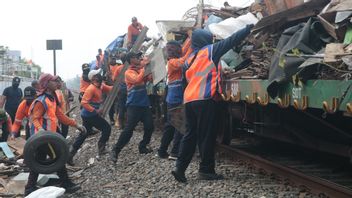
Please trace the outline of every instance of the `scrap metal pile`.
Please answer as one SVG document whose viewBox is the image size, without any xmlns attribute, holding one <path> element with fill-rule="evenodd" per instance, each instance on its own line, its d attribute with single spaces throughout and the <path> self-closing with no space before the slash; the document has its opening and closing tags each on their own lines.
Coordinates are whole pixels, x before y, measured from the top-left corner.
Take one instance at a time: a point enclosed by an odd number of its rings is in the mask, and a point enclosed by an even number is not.
<svg viewBox="0 0 352 198">
<path fill-rule="evenodd" d="M 224 79 L 267 79 L 271 82 L 279 82 L 290 81 L 294 76 L 303 81 L 311 79 L 338 80 L 352 79 L 352 1 L 348 0 L 316 0 L 306 1 L 300 0 L 296 1 L 288 0 L 283 1 L 271 0 L 255 0 L 257 1 L 247 8 L 241 8 L 232 7 L 225 3 L 224 8 L 217 10 L 207 7 L 204 9 L 208 17 L 205 22 L 205 28 L 210 30 L 219 39 L 225 39 L 227 35 L 223 35 L 218 32 L 226 32 L 230 26 L 240 26 L 240 23 L 232 22 L 242 17 L 246 19 L 250 16 L 255 16 L 258 20 L 250 36 L 249 35 L 242 45 L 233 50 L 236 55 L 231 57 L 237 60 L 227 61 L 223 61 L 230 67 L 224 67 Z M 192 9 L 184 15 L 189 18 L 192 14 Z"/>
</svg>

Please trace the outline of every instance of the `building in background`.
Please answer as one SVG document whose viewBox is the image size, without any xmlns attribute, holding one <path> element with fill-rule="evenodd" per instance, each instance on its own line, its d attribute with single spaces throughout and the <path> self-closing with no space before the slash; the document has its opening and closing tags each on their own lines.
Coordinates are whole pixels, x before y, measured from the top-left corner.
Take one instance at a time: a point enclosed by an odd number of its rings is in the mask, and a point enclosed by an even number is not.
<svg viewBox="0 0 352 198">
<path fill-rule="evenodd" d="M 28 60 L 22 59 L 21 55 L 21 51 L 17 50 L 11 50 L 7 47 L 3 46 L 0 46 L 0 74 L 3 75 L 14 76 L 25 77 L 29 78 L 38 79 L 40 75 L 41 71 L 41 70 L 40 66 L 33 63 L 32 60 Z"/>
<path fill-rule="evenodd" d="M 17 50 L 11 50 L 7 47 L 0 45 L 0 95 L 6 87 L 11 86 L 13 77 L 17 76 L 21 78 L 20 88 L 24 89 L 26 86 L 30 86 L 32 81 L 35 79 L 38 79 L 41 73 L 41 67 L 33 63 L 32 60 L 28 60 L 22 59 L 21 55 L 21 51 Z"/>
</svg>

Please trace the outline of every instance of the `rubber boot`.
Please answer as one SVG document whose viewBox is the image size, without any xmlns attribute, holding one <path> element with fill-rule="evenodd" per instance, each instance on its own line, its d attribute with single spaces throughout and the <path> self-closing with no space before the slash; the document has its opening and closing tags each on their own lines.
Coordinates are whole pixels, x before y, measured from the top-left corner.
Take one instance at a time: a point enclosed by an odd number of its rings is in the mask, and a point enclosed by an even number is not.
<svg viewBox="0 0 352 198">
<path fill-rule="evenodd" d="M 77 184 L 73 183 L 70 179 L 66 179 L 68 180 L 63 181 L 62 180 L 61 187 L 65 188 L 66 192 L 65 190 L 65 193 L 73 193 L 81 189 L 81 187 Z"/>
<path fill-rule="evenodd" d="M 77 150 L 72 147 L 74 146 L 70 146 L 69 151 L 69 160 L 68 158 L 67 164 L 71 166 L 75 166 L 74 165 L 73 159 L 75 155 L 77 152 Z"/>
<path fill-rule="evenodd" d="M 106 145 L 105 143 L 98 142 L 98 156 L 101 156 L 107 153 L 105 149 Z"/>
<path fill-rule="evenodd" d="M 119 154 L 121 150 L 117 148 L 116 149 L 115 145 L 110 154 L 110 158 L 114 164 L 115 163 L 116 163 L 118 158 L 118 154 Z"/>
</svg>

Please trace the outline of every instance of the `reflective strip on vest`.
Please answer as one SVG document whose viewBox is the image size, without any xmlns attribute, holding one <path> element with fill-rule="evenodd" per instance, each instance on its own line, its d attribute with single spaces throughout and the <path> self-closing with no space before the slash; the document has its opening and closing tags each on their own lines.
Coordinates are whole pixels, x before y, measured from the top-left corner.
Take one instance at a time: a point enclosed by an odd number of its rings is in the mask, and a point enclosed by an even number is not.
<svg viewBox="0 0 352 198">
<path fill-rule="evenodd" d="M 40 123 L 43 129 L 55 132 L 57 131 L 58 121 L 56 116 L 56 112 L 57 104 L 55 100 L 51 101 L 47 96 L 43 95 L 42 95 L 35 99 L 31 106 L 29 111 L 30 113 L 29 114 L 33 111 L 34 105 L 38 102 L 42 103 L 44 107 L 45 111 L 44 115 L 43 116 L 40 120 Z M 37 132 L 38 132 L 38 128 L 35 128 L 32 121 L 32 119 L 30 116 L 30 122 L 31 122 L 33 126 L 31 126 L 31 135 Z"/>
<path fill-rule="evenodd" d="M 217 92 L 220 93 L 222 92 L 220 85 L 221 77 L 221 66 L 219 63 L 218 69 L 212 60 L 212 56 L 213 44 L 205 47 L 199 51 L 197 56 L 193 63 L 186 72 L 186 77 L 188 84 L 185 90 L 184 95 L 184 103 L 187 103 L 193 101 L 209 99 L 213 98 Z M 189 57 L 187 61 L 187 66 L 193 57 Z"/>
</svg>

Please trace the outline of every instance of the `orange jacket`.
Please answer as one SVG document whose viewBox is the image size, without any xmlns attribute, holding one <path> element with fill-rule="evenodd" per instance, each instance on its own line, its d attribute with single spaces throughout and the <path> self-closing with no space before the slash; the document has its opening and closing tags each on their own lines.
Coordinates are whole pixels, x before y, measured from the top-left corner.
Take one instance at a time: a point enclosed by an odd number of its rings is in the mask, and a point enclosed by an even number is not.
<svg viewBox="0 0 352 198">
<path fill-rule="evenodd" d="M 45 130 L 48 130 L 53 132 L 57 132 L 58 122 L 59 121 L 63 124 L 65 125 L 74 126 L 77 124 L 75 120 L 71 119 L 64 114 L 60 108 L 58 108 L 56 98 L 50 95 L 44 94 L 37 97 L 31 105 L 29 112 L 29 115 L 30 121 L 33 127 L 31 127 L 31 135 L 38 132 L 39 129 L 42 128 Z"/>
<path fill-rule="evenodd" d="M 141 67 L 137 67 L 133 65 L 131 65 L 129 69 L 125 72 L 125 79 L 127 87 L 127 95 L 126 106 L 135 106 L 146 107 L 150 106 L 149 98 L 148 97 L 145 82 L 149 80 L 148 76 L 144 77 L 145 71 L 143 66 Z"/>
<path fill-rule="evenodd" d="M 84 94 L 81 101 L 81 104 L 83 108 L 81 112 L 81 115 L 84 116 L 90 116 L 94 115 L 91 113 L 94 113 L 95 116 L 95 109 L 98 109 L 103 100 L 102 94 L 103 92 L 106 93 L 110 92 L 112 90 L 112 86 L 109 86 L 103 83 L 102 83 L 101 87 L 97 87 L 96 85 L 92 84 L 89 85 Z"/>
<path fill-rule="evenodd" d="M 112 75 L 111 77 L 113 81 L 115 81 L 120 73 L 123 67 L 124 67 L 123 63 L 122 65 L 111 66 L 110 64 L 110 70 Z"/>
<path fill-rule="evenodd" d="M 126 70 L 125 75 L 125 80 L 127 87 L 127 89 L 129 89 L 133 86 L 145 85 L 146 78 L 145 80 L 144 76 L 145 72 L 144 67 L 140 68 L 132 67 L 130 65 L 130 68 Z"/>
<path fill-rule="evenodd" d="M 214 98 L 217 93 L 221 94 L 222 92 L 220 84 L 221 78 L 221 64 L 217 68 L 212 60 L 212 56 L 213 45 L 209 45 L 208 47 L 199 50 L 198 54 L 193 63 L 186 72 L 186 77 L 188 84 L 184 92 L 184 103 L 200 100 L 204 100 Z M 186 62 L 187 67 L 194 55 L 191 55 Z"/>
<path fill-rule="evenodd" d="M 183 53 L 183 57 L 179 58 L 177 58 L 169 59 L 167 63 L 168 71 L 168 81 L 169 83 L 173 82 L 177 80 L 181 80 L 182 76 L 182 66 L 187 58 L 192 52 L 190 39 L 187 39 L 184 44 L 182 49 Z"/>
<path fill-rule="evenodd" d="M 143 25 L 142 24 L 138 22 L 137 27 L 133 26 L 133 24 L 130 24 L 128 28 L 127 39 L 127 43 L 131 43 L 132 41 L 132 37 L 134 36 L 138 36 L 140 32 L 143 28 Z"/>
<path fill-rule="evenodd" d="M 27 101 L 24 99 L 20 104 L 18 107 L 15 118 L 14 122 L 12 126 L 12 132 L 18 133 L 22 123 L 22 121 L 24 118 L 28 118 L 28 114 L 29 110 L 31 104 L 27 105 Z"/>
<path fill-rule="evenodd" d="M 84 80 L 83 81 L 83 77 L 81 77 L 80 80 L 80 92 L 82 93 L 83 92 L 84 93 L 87 88 L 90 84 L 91 83 Z"/>
</svg>

